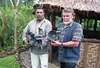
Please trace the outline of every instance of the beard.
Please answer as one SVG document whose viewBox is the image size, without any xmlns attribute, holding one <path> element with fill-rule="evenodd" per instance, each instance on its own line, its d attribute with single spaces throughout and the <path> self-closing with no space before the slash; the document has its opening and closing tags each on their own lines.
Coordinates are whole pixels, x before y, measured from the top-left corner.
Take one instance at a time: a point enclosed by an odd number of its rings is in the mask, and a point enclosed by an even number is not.
<svg viewBox="0 0 100 68">
<path fill-rule="evenodd" d="M 36 17 L 37 20 L 43 20 L 45 18 L 43 17 Z"/>
</svg>

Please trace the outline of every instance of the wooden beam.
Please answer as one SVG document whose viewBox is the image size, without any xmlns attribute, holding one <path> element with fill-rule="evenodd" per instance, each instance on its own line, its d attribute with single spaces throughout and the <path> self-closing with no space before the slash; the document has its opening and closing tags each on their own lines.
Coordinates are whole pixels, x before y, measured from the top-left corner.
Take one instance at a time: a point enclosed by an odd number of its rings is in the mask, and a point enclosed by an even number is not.
<svg viewBox="0 0 100 68">
<path fill-rule="evenodd" d="M 97 67 L 96 68 L 100 68 L 100 46 L 99 46 L 99 49 L 98 49 L 99 51 L 98 50 Z M 100 44 L 99 44 L 100 45 Z"/>
<path fill-rule="evenodd" d="M 86 46 L 84 46 L 84 50 L 83 59 L 83 66 L 81 67 L 86 68 L 87 68 L 87 57 L 88 51 L 89 45 L 88 47 L 88 42 L 85 43 Z"/>
</svg>

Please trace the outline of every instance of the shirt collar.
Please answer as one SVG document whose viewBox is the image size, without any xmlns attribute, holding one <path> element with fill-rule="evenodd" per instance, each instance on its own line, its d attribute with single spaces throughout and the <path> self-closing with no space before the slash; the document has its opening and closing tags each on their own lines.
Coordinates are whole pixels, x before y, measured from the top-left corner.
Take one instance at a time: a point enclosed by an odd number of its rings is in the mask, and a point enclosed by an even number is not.
<svg viewBox="0 0 100 68">
<path fill-rule="evenodd" d="M 71 27 L 74 21 L 72 21 L 69 26 Z"/>
</svg>

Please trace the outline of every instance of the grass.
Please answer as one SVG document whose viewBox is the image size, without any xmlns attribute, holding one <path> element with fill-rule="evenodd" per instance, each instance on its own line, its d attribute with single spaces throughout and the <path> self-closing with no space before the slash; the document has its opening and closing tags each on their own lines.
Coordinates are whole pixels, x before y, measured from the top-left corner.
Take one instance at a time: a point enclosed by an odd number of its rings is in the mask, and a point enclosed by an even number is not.
<svg viewBox="0 0 100 68">
<path fill-rule="evenodd" d="M 4 58 L 0 58 L 0 68 L 20 68 L 19 64 L 16 62 L 16 58 L 14 57 L 17 55 L 10 55 L 12 56 L 8 56 Z"/>
</svg>

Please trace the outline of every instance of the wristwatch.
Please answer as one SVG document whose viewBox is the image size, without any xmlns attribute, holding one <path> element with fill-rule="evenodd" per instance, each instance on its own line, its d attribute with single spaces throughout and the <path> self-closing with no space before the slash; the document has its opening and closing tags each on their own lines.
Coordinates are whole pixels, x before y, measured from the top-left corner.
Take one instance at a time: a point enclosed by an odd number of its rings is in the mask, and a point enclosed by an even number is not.
<svg viewBox="0 0 100 68">
<path fill-rule="evenodd" d="M 61 43 L 61 46 L 63 46 L 63 43 Z"/>
</svg>

